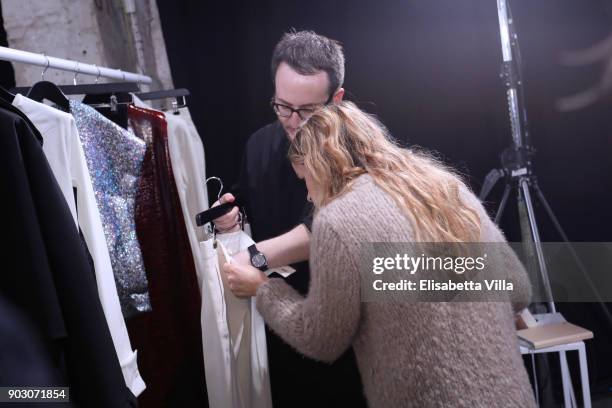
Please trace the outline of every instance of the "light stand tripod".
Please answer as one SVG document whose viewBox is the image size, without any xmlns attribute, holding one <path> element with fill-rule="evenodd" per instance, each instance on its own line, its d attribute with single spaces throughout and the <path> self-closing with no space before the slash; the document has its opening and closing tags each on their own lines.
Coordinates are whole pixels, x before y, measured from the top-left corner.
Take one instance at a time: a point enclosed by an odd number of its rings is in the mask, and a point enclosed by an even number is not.
<svg viewBox="0 0 612 408">
<path fill-rule="evenodd" d="M 495 223 L 499 223 L 511 192 L 515 187 L 518 191 L 518 202 L 519 214 L 527 216 L 521 219 L 521 231 L 524 239 L 533 241 L 540 272 L 550 314 L 556 311 L 546 264 L 535 215 L 531 191 L 536 195 L 563 241 L 568 243 L 567 247 L 593 293 L 597 298 L 606 319 L 612 326 L 612 315 L 602 301 L 597 289 L 590 278 L 557 218 L 539 186 L 532 164 L 535 149 L 531 146 L 527 123 L 527 115 L 524 106 L 520 54 L 516 34 L 507 0 L 497 0 L 499 22 L 503 61 L 501 73 L 506 89 L 513 144 L 501 153 L 501 169 L 492 169 L 485 178 L 480 195 L 481 200 L 485 199 L 498 181 L 504 176 L 506 183 L 504 192 L 495 216 Z"/>
<path fill-rule="evenodd" d="M 486 177 L 480 195 L 481 200 L 485 199 L 498 181 L 503 177 L 506 183 L 504 192 L 495 216 L 495 223 L 499 223 L 511 192 L 517 190 L 520 224 L 523 241 L 532 243 L 541 278 L 549 313 L 555 313 L 556 309 L 534 209 L 532 195 L 533 191 L 553 223 L 558 233 L 566 243 L 575 261 L 595 295 L 601 299 L 577 254 L 568 241 L 567 237 L 538 184 L 532 163 L 535 151 L 531 145 L 528 131 L 526 111 L 524 105 L 520 53 L 508 0 L 497 0 L 497 6 L 503 59 L 501 76 L 505 84 L 512 138 L 512 145 L 504 150 L 501 155 L 501 169 L 493 169 Z M 606 319 L 612 324 L 612 316 L 606 306 L 600 301 Z M 569 377 L 566 359 L 562 357 L 562 368 Z M 573 390 L 571 391 L 572 402 L 576 405 Z"/>
<path fill-rule="evenodd" d="M 549 310 L 552 314 L 556 311 L 537 224 L 530 189 L 534 190 L 539 198 L 545 201 L 544 196 L 539 188 L 532 164 L 534 150 L 530 144 L 529 135 L 527 129 L 527 121 L 526 112 L 524 108 L 520 66 L 520 56 L 518 48 L 517 38 L 506 0 L 497 0 L 503 62 L 501 75 L 504 81 L 509 111 L 509 116 L 512 135 L 512 146 L 504 150 L 501 155 L 502 169 L 493 169 L 486 177 L 480 195 L 480 199 L 484 200 L 498 181 L 504 176 L 506 180 L 505 189 L 495 217 L 495 222 L 499 223 L 511 192 L 515 187 L 518 191 L 518 199 L 519 213 L 527 215 L 527 226 L 525 222 L 520 223 L 523 237 L 527 237 L 534 244 L 539 270 L 541 275 Z M 549 216 L 556 221 L 554 214 L 550 211 Z M 551 209 L 546 204 L 544 208 Z"/>
</svg>

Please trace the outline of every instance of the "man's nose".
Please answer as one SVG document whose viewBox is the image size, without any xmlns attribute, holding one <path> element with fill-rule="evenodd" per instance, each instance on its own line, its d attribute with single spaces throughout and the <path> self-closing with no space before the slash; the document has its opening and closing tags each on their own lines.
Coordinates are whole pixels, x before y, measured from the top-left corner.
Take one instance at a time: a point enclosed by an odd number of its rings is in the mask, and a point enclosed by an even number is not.
<svg viewBox="0 0 612 408">
<path fill-rule="evenodd" d="M 301 123 L 303 121 L 297 112 L 292 112 L 291 117 L 290 115 L 289 120 L 292 126 L 297 128 Z"/>
</svg>

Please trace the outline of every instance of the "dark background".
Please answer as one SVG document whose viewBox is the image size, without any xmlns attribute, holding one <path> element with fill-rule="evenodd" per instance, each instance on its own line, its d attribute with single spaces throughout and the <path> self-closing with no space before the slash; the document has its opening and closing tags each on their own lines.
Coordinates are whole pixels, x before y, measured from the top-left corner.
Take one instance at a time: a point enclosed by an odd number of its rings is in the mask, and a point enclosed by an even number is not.
<svg viewBox="0 0 612 408">
<path fill-rule="evenodd" d="M 396 138 L 406 145 L 414 144 L 437 151 L 443 159 L 466 175 L 473 189 L 478 192 L 485 174 L 499 163 L 499 152 L 511 143 L 504 90 L 499 78 L 501 56 L 496 2 L 468 0 L 388 1 L 359 1 L 353 0 L 227 2 L 223 1 L 157 1 L 175 85 L 191 89 L 190 110 L 206 146 L 207 176 L 220 176 L 227 186 L 236 181 L 245 138 L 275 118 L 267 103 L 273 92 L 269 64 L 273 46 L 288 29 L 310 29 L 343 42 L 346 55 L 345 87 L 349 98 L 371 113 L 378 114 Z M 612 5 L 602 0 L 562 0 L 553 2 L 541 1 L 511 1 L 522 52 L 526 100 L 533 143 L 538 151 L 535 164 L 541 187 L 572 241 L 612 241 L 612 159 L 612 105 L 609 97 L 583 110 L 563 114 L 555 109 L 555 100 L 594 85 L 604 72 L 604 63 L 583 67 L 565 67 L 559 63 L 560 52 L 585 48 L 612 34 Z M 597 304 L 558 304 L 567 319 L 595 331 L 595 339 L 587 342 L 593 393 L 610 393 L 612 374 L 612 329 Z M 509 240 L 520 241 L 515 198 L 506 210 L 502 226 Z M 539 205 L 536 210 L 543 240 L 560 241 Z M 500 185 L 489 198 L 491 210 L 501 195 Z"/>
<path fill-rule="evenodd" d="M 273 93 L 269 65 L 273 46 L 289 28 L 310 29 L 341 41 L 346 51 L 346 97 L 380 117 L 396 138 L 406 145 L 417 145 L 436 151 L 445 161 L 465 174 L 473 189 L 478 192 L 485 174 L 499 163 L 499 152 L 510 143 L 505 95 L 499 76 L 501 53 L 495 0 L 364 1 L 360 0 L 223 2 L 219 1 L 157 1 L 175 86 L 190 89 L 189 106 L 206 150 L 207 174 L 222 177 L 226 186 L 236 181 L 245 138 L 275 118 L 267 102 Z M 583 49 L 612 34 L 612 2 L 601 0 L 511 1 L 523 56 L 526 103 L 533 143 L 538 151 L 535 164 L 541 186 L 571 241 L 612 241 L 612 159 L 612 94 L 585 109 L 564 114 L 555 109 L 555 100 L 593 86 L 604 73 L 604 62 L 583 67 L 564 67 L 558 62 L 561 51 Z M 597 304 L 561 304 L 557 306 L 569 320 L 593 330 L 596 338 L 587 342 L 590 375 L 593 393 L 610 393 L 612 382 L 612 325 L 606 322 Z M 501 224 L 510 241 L 520 241 L 516 208 L 512 199 Z M 543 241 L 560 240 L 539 205 L 536 209 Z M 14 84 L 11 64 L 0 64 L 1 84 L 8 88 Z M 500 185 L 488 199 L 493 210 L 501 194 Z M 0 29 L 0 45 L 6 45 L 5 33 Z"/>
</svg>

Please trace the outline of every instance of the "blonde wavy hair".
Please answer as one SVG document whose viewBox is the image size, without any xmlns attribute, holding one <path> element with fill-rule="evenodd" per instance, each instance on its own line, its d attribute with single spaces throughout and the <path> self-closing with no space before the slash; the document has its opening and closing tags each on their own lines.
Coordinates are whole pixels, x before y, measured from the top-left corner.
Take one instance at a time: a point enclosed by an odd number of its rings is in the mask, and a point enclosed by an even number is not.
<svg viewBox="0 0 612 408">
<path fill-rule="evenodd" d="M 477 242 L 480 238 L 480 219 L 476 211 L 460 201 L 459 190 L 463 183 L 458 175 L 431 155 L 399 147 L 390 137 L 385 127 L 373 116 L 364 112 L 351 102 L 342 102 L 319 109 L 300 130 L 290 145 L 288 156 L 293 163 L 303 163 L 310 172 L 313 180 L 321 190 L 317 197 L 313 197 L 315 206 L 319 208 L 348 191 L 358 176 L 369 173 L 377 185 L 388 193 L 412 223 L 416 242 Z"/>
</svg>

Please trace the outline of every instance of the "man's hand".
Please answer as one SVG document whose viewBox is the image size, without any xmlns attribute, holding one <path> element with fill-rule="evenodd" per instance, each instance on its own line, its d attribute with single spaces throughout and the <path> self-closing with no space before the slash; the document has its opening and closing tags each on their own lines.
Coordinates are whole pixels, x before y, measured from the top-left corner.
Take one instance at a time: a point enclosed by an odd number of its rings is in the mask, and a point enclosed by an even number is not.
<svg viewBox="0 0 612 408">
<path fill-rule="evenodd" d="M 258 288 L 263 283 L 268 279 L 262 271 L 249 265 L 245 265 L 233 263 L 226 263 L 223 265 L 223 269 L 227 276 L 227 282 L 233 294 L 238 297 L 248 297 L 255 296 Z"/>
<path fill-rule="evenodd" d="M 224 215 L 214 220 L 213 221 L 218 231 L 223 233 L 230 232 L 235 232 L 240 228 L 239 223 L 239 208 L 236 206 L 234 206 L 231 211 Z M 224 203 L 233 202 L 235 201 L 235 197 L 230 193 L 226 193 L 217 201 L 211 206 L 214 207 Z"/>
</svg>

